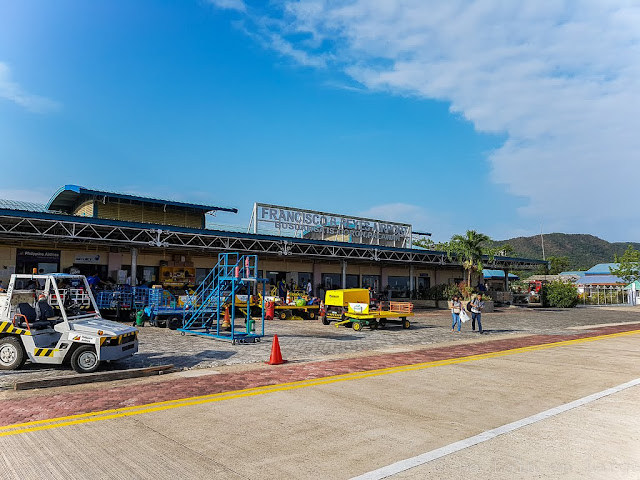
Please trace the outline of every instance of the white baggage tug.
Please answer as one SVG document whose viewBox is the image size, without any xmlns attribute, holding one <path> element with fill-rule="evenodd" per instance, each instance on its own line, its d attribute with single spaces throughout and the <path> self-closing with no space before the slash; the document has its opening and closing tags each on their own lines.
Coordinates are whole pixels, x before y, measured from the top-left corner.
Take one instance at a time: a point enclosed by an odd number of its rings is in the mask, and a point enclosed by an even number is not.
<svg viewBox="0 0 640 480">
<path fill-rule="evenodd" d="M 0 292 L 0 370 L 12 370 L 21 368 L 27 359 L 36 364 L 57 364 L 70 363 L 75 372 L 84 373 L 95 372 L 102 361 L 115 361 L 135 354 L 138 350 L 137 328 L 106 320 L 102 318 L 86 278 L 82 275 L 56 274 L 39 275 L 19 274 L 12 275 L 6 292 Z"/>
</svg>

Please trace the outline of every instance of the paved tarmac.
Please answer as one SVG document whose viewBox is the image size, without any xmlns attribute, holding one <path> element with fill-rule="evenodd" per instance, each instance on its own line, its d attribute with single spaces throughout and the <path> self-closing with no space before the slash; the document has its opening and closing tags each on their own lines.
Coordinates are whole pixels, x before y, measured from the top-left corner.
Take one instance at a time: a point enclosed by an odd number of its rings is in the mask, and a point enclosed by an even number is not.
<svg viewBox="0 0 640 480">
<path fill-rule="evenodd" d="M 25 420 L 27 425 L 0 427 L 0 454 L 5 466 L 0 478 L 350 478 L 433 450 L 640 377 L 640 323 L 604 327 L 572 328 L 580 325 L 561 326 L 563 334 L 486 336 L 392 353 L 378 353 L 335 360 L 256 368 L 250 365 L 230 374 L 201 369 L 198 376 L 175 375 L 161 381 L 148 381 L 47 392 L 5 392 L 0 407 L 6 425 Z M 631 388 L 396 475 L 401 478 L 640 478 L 640 442 L 638 424 L 640 386 Z M 90 414 L 61 420 L 52 417 L 81 412 L 83 403 Z"/>
<path fill-rule="evenodd" d="M 421 311 L 411 319 L 412 327 L 407 330 L 397 327 L 374 331 L 365 328 L 360 333 L 345 327 L 326 326 L 317 321 L 267 321 L 265 330 L 267 335 L 260 344 L 232 345 L 228 342 L 191 335 L 182 336 L 179 332 L 147 326 L 140 328 L 140 352 L 127 360 L 103 366 L 103 370 L 112 370 L 172 364 L 181 369 L 196 369 L 261 363 L 269 358 L 272 335 L 277 332 L 285 357 L 293 361 L 307 361 L 356 355 L 371 351 L 383 352 L 402 351 L 455 341 L 478 341 L 477 332 L 472 332 L 470 322 L 463 325 L 462 333 L 452 338 L 450 313 L 442 310 Z M 640 321 L 640 307 L 601 307 L 566 309 L 536 309 L 508 307 L 495 312 L 483 314 L 483 324 L 487 338 L 536 334 L 553 335 L 564 335 L 575 332 L 575 328 L 620 322 Z M 53 367 L 26 364 L 23 370 L 16 372 L 0 372 L 0 388 L 11 388 L 15 381 L 54 377 L 75 374 L 67 366 Z"/>
</svg>

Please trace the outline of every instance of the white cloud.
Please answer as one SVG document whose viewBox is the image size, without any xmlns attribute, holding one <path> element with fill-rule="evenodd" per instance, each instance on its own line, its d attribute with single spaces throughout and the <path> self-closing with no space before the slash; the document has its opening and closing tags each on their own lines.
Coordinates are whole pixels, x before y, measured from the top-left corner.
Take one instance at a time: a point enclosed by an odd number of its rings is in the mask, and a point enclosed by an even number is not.
<svg viewBox="0 0 640 480">
<path fill-rule="evenodd" d="M 246 12 L 246 6 L 242 0 L 207 0 L 216 7 L 222 9 L 237 10 L 235 11 Z"/>
<path fill-rule="evenodd" d="M 631 223 L 640 223 L 640 210 L 630 207 L 637 203 L 637 185 L 640 180 L 638 117 L 640 99 L 640 5 L 632 0 L 613 2 L 605 0 L 542 2 L 506 2 L 498 0 L 452 1 L 407 0 L 392 2 L 384 0 L 309 0 L 305 2 L 284 1 L 275 19 L 273 11 L 263 14 L 270 18 L 261 22 L 276 40 L 285 42 L 292 49 L 291 58 L 307 65 L 313 65 L 312 57 L 342 71 L 370 90 L 449 101 L 451 111 L 464 117 L 480 132 L 506 134 L 506 143 L 489 156 L 494 182 L 505 185 L 508 191 L 529 201 L 519 212 L 534 223 L 542 219 L 566 231 L 584 231 L 621 239 L 631 233 Z M 286 56 L 288 50 L 275 43 L 273 47 Z"/>
<path fill-rule="evenodd" d="M 13 102 L 29 111 L 36 113 L 44 113 L 55 110 L 59 108 L 59 103 L 47 98 L 27 93 L 23 90 L 19 84 L 11 80 L 11 71 L 6 63 L 0 62 L 0 97 Z"/>
</svg>

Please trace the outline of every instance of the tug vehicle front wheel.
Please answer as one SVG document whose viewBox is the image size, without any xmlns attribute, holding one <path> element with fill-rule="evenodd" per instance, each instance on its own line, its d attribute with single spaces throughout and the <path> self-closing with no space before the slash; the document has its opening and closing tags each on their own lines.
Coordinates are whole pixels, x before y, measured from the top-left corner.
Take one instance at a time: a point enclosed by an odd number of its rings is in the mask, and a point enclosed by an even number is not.
<svg viewBox="0 0 640 480">
<path fill-rule="evenodd" d="M 71 367 L 78 373 L 90 373 L 94 372 L 98 369 L 100 362 L 93 346 L 88 345 L 84 345 L 77 348 L 73 353 L 71 357 Z"/>
</svg>

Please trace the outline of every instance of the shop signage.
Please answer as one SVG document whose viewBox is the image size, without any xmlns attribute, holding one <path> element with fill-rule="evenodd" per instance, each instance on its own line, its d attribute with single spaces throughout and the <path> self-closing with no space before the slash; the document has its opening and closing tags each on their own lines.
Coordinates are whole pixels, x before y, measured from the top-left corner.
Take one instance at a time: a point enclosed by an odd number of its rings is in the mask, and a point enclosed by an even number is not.
<svg viewBox="0 0 640 480">
<path fill-rule="evenodd" d="M 254 228 L 254 233 L 264 233 L 265 230 L 276 231 L 281 234 L 303 238 L 335 239 L 357 243 L 376 244 L 392 244 L 396 246 L 411 247 L 411 225 L 365 218 L 298 209 L 280 206 L 255 203 L 252 221 Z"/>
<path fill-rule="evenodd" d="M 98 254 L 76 254 L 75 256 L 74 263 L 79 264 L 98 264 L 100 261 L 101 256 Z"/>
<path fill-rule="evenodd" d="M 17 260 L 21 262 L 38 263 L 59 263 L 60 259 L 60 251 L 37 250 L 25 249 L 18 249 L 16 253 Z"/>
</svg>

